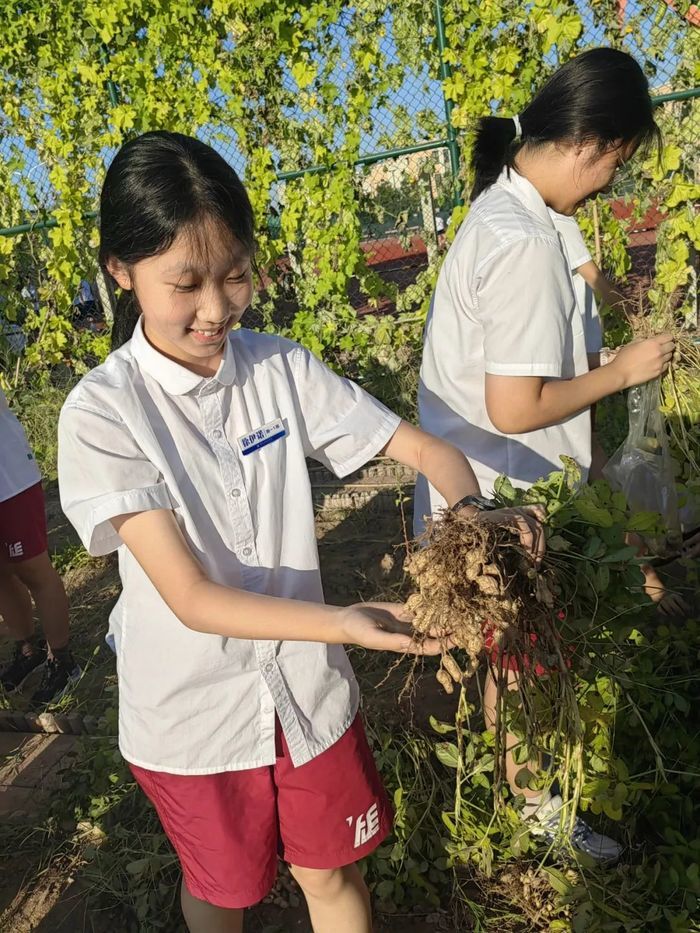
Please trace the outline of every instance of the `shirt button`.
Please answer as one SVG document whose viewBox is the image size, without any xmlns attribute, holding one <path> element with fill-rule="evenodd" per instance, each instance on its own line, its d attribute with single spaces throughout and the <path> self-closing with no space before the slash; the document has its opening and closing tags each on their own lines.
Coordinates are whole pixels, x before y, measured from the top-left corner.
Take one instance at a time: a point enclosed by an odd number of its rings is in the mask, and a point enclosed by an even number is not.
<svg viewBox="0 0 700 933">
<path fill-rule="evenodd" d="M 246 546 L 243 550 L 243 555 L 248 556 L 252 553 L 252 548 Z"/>
<path fill-rule="evenodd" d="M 273 671 L 274 667 L 273 663 L 269 663 L 265 665 L 265 671 L 269 673 Z"/>
<path fill-rule="evenodd" d="M 217 429 L 213 431 L 213 434 L 214 438 L 219 439 L 223 436 L 221 430 Z"/>
<path fill-rule="evenodd" d="M 241 494 L 241 493 L 240 489 L 236 488 L 235 488 L 231 490 L 230 495 L 235 498 L 238 498 Z"/>
</svg>

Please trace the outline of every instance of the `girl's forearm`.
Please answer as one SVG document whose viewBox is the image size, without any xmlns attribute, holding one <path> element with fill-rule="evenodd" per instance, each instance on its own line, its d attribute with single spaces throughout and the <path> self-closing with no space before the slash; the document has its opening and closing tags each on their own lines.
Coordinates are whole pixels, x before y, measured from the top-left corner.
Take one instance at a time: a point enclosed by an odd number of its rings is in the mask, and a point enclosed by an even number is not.
<svg viewBox="0 0 700 933">
<path fill-rule="evenodd" d="M 625 387 L 624 380 L 616 368 L 611 366 L 603 366 L 569 380 L 552 380 L 543 382 L 534 414 L 534 424 L 524 430 L 533 430 L 555 424 L 588 408 L 609 395 L 622 391 Z"/>
<path fill-rule="evenodd" d="M 172 512 L 166 508 L 116 516 L 111 523 L 170 610 L 186 627 L 199 632 L 243 639 L 313 641 L 332 643 L 344 643 L 346 634 L 343 625 L 347 609 L 316 603 L 259 594 L 213 582 L 202 565 L 194 556 Z"/>
<path fill-rule="evenodd" d="M 402 421 L 383 451 L 386 456 L 415 469 L 425 477 L 451 506 L 466 495 L 479 495 L 479 485 L 469 461 L 457 447 L 406 422 Z"/>
<path fill-rule="evenodd" d="M 613 365 L 598 368 L 571 379 L 556 379 L 546 380 L 534 377 L 511 377 L 486 375 L 486 406 L 489 417 L 496 428 L 504 434 L 523 434 L 550 426 L 565 420 L 624 387 L 620 374 Z"/>
<path fill-rule="evenodd" d="M 421 448 L 419 470 L 446 501 L 450 507 L 466 495 L 480 495 L 480 490 L 478 482 L 469 461 L 459 449 L 435 437 L 431 437 Z"/>
<path fill-rule="evenodd" d="M 169 606 L 184 625 L 195 631 L 235 638 L 246 639 L 285 641 L 312 641 L 341 644 L 345 641 L 342 623 L 344 609 L 340 607 L 263 595 L 221 585 L 202 577 L 178 594 L 176 605 Z"/>
</svg>

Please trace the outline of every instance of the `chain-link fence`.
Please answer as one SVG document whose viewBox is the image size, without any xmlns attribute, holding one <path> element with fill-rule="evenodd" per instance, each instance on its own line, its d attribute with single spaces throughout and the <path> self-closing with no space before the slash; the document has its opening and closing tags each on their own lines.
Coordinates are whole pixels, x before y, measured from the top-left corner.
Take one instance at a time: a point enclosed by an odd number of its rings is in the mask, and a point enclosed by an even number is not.
<svg viewBox="0 0 700 933">
<path fill-rule="evenodd" d="M 372 305 L 373 310 L 393 310 L 392 293 L 409 288 L 422 270 L 445 249 L 447 229 L 454 206 L 460 199 L 460 154 L 465 142 L 449 122 L 452 104 L 443 91 L 452 70 L 458 72 L 462 49 L 456 48 L 447 56 L 443 16 L 449 9 L 449 0 L 439 0 L 424 9 L 430 23 L 421 27 L 434 36 L 434 42 L 423 44 L 424 61 L 408 61 L 400 53 L 390 7 L 385 13 L 382 53 L 392 80 L 374 102 L 364 126 L 355 168 L 356 211 L 361 230 L 361 248 L 367 265 L 391 288 Z M 692 161 L 694 181 L 700 180 L 700 92 L 697 83 L 699 33 L 697 7 L 690 7 L 684 16 L 662 0 L 653 9 L 625 0 L 616 0 L 613 27 L 599 19 L 599 5 L 586 0 L 573 3 L 584 25 L 576 47 L 615 44 L 632 52 L 647 72 L 664 127 L 685 127 L 679 157 L 687 168 Z M 26 208 L 26 221 L 0 230 L 5 237 L 23 237 L 24 301 L 36 307 L 34 249 L 54 223 L 50 213 L 59 208 L 48 165 L 20 138 L 7 134 L 0 141 L 0 154 Z M 664 216 L 651 197 L 645 200 L 621 177 L 609 197 L 615 214 L 628 220 L 637 271 L 652 266 L 657 226 Z M 332 171 L 332 163 L 316 165 L 312 147 L 296 147 L 289 152 L 275 151 L 276 180 L 271 189 L 267 229 L 272 237 L 283 237 L 281 219 L 285 208 L 287 187 L 309 172 Z M 336 63 L 328 78 L 336 82 L 340 99 L 350 96 L 352 69 L 344 69 L 344 57 L 351 53 L 350 30 L 359 28 L 351 12 L 343 14 L 327 35 L 328 51 Z M 208 124 L 199 129 L 199 137 L 216 148 L 244 178 L 248 167 L 234 130 L 226 124 Z M 96 269 L 80 270 L 87 282 L 74 300 L 77 317 L 92 327 L 108 299 L 106 289 L 94 286 Z M 349 288 L 351 304 L 360 312 L 369 307 L 359 282 L 352 281 Z M 289 119 L 312 128 L 318 115 L 308 109 L 302 113 L 290 105 Z M 110 84 L 105 90 L 105 120 L 119 101 L 120 89 Z M 283 90 L 292 100 L 297 92 L 296 79 L 287 71 Z M 541 77 L 558 65 L 555 51 L 542 62 Z M 89 179 L 96 203 L 101 178 L 94 171 Z M 5 325 L 5 333 L 18 345 L 17 325 Z M 105 166 L 113 155 L 113 149 L 103 152 Z M 84 222 L 93 223 L 94 213 L 89 213 Z M 630 193 L 637 201 L 629 204 Z"/>
</svg>

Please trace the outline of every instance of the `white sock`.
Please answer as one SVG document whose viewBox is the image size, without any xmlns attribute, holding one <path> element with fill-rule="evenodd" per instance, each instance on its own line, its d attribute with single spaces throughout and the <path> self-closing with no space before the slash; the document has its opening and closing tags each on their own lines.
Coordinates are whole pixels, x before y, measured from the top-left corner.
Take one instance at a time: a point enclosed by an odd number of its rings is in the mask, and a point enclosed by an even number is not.
<svg viewBox="0 0 700 933">
<path fill-rule="evenodd" d="M 541 817 L 547 813 L 548 807 L 552 799 L 552 795 L 549 790 L 545 790 L 542 794 L 525 798 L 525 803 L 522 810 L 522 819 L 527 820 L 534 818 Z"/>
</svg>

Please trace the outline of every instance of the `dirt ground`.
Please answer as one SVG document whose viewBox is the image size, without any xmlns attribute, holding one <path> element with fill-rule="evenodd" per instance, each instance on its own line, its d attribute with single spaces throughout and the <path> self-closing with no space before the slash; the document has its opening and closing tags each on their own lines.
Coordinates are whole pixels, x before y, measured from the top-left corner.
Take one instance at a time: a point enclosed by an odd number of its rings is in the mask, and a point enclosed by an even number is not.
<svg viewBox="0 0 700 933">
<path fill-rule="evenodd" d="M 53 796 L 61 792 L 64 770 L 80 766 L 81 740 L 73 736 L 0 734 L 0 820 L 3 842 L 0 852 L 0 929 L 5 933 L 121 933 L 122 922 L 113 912 L 96 910 L 88 898 L 90 887 L 74 852 L 60 845 L 60 828 L 56 827 L 56 840 L 38 853 L 29 843 L 33 823 Z M 47 495 L 51 550 L 64 577 L 71 601 L 74 650 L 86 672 L 66 711 L 93 726 L 113 704 L 116 681 L 113 656 L 104 643 L 108 614 L 119 592 L 115 558 L 88 560 L 61 512 L 55 487 Z M 326 600 L 331 603 L 347 604 L 364 599 L 400 599 L 405 521 L 400 510 L 369 502 L 361 509 L 327 512 L 316 522 Z M 453 714 L 453 699 L 441 693 L 435 680 L 431 661 L 414 671 L 414 687 L 400 703 L 397 697 L 410 669 L 406 661 L 390 673 L 394 658 L 351 651 L 367 706 L 384 720 L 428 729 L 428 715 L 449 719 Z M 311 933 L 307 913 L 290 878 L 283 872 L 269 902 L 256 907 L 247 914 L 245 933 Z M 428 906 L 407 913 L 376 916 L 376 933 L 411 933 L 455 930 L 447 912 Z M 14 713 L 26 710 L 33 685 L 30 681 L 10 705 Z M 10 650 L 9 634 L 0 627 L 0 657 L 4 660 Z M 21 823 L 25 836 L 15 830 Z M 176 930 L 168 924 L 161 929 Z"/>
</svg>

